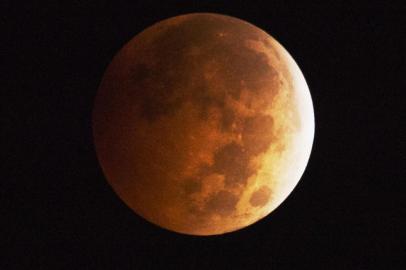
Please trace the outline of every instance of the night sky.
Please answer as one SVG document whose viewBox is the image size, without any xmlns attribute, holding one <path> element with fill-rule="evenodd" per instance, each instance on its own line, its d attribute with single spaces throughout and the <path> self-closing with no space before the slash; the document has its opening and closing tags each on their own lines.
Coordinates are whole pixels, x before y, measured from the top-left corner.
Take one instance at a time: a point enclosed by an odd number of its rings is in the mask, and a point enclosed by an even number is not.
<svg viewBox="0 0 406 270">
<path fill-rule="evenodd" d="M 321 1 L 298 5 L 293 1 L 209 1 L 168 1 L 164 4 L 151 1 L 69 1 L 65 4 L 43 1 L 39 4 L 26 4 L 6 1 L 1 4 L 2 38 L 0 48 L 3 70 L 1 74 L 1 123 L 2 175 L 0 185 L 0 250 L 0 269 L 152 269 L 171 268 L 182 269 L 302 269 L 312 266 L 328 269 L 399 269 L 405 257 L 405 240 L 399 235 L 406 223 L 404 194 L 400 187 L 405 171 L 401 163 L 401 145 L 405 140 L 401 130 L 405 120 L 400 116 L 405 72 L 405 23 L 402 19 L 406 11 L 406 5 L 393 6 L 388 4 L 348 5 L 335 1 L 330 6 Z M 316 129 L 312 153 L 306 170 L 300 182 L 286 201 L 266 218 L 251 226 L 233 233 L 209 237 L 195 237 L 167 231 L 147 222 L 129 209 L 115 194 L 107 183 L 97 160 L 92 139 L 91 116 L 94 99 L 104 71 L 117 51 L 136 34 L 157 21 L 189 12 L 213 12 L 229 15 L 248 21 L 269 33 L 285 47 L 300 67 L 308 83 L 314 103 Z"/>
</svg>

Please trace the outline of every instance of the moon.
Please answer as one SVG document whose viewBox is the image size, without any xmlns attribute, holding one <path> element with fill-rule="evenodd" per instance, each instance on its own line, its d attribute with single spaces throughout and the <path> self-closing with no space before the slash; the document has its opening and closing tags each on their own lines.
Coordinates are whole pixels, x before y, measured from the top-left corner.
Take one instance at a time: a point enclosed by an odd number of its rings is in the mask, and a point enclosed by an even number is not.
<svg viewBox="0 0 406 270">
<path fill-rule="evenodd" d="M 275 209 L 287 198 L 299 181 L 309 160 L 314 136 L 314 114 L 311 96 L 302 72 L 287 51 L 271 36 L 252 24 L 230 16 L 208 13 L 195 13 L 173 17 L 156 23 L 134 37 L 117 53 L 106 70 L 96 95 L 92 119 L 94 141 L 97 156 L 107 181 L 122 201 L 136 213 L 150 222 L 168 230 L 191 235 L 215 235 L 235 231 L 250 225 L 263 218 Z"/>
</svg>

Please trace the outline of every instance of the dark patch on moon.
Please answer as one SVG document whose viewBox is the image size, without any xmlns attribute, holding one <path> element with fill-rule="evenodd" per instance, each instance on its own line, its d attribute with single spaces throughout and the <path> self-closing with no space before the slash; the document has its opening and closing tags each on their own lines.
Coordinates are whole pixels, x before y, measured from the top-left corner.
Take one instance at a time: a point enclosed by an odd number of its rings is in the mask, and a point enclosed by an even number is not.
<svg viewBox="0 0 406 270">
<path fill-rule="evenodd" d="M 247 153 L 242 146 L 234 142 L 227 144 L 215 152 L 214 159 L 214 163 L 212 166 L 213 171 L 217 173 L 225 175 L 225 186 L 245 185 L 247 180 L 250 175 L 254 173 L 249 167 L 250 156 Z"/>
<path fill-rule="evenodd" d="M 218 214 L 222 216 L 226 216 L 231 214 L 235 211 L 235 207 L 239 199 L 237 196 L 228 191 L 222 190 L 210 197 L 205 205 L 205 211 L 209 213 L 216 214 Z"/>
<path fill-rule="evenodd" d="M 224 132 L 228 132 L 232 131 L 233 124 L 235 123 L 236 118 L 235 113 L 232 109 L 228 108 L 224 108 L 222 112 L 222 116 L 220 126 L 222 131 Z"/>
<path fill-rule="evenodd" d="M 264 115 L 259 115 L 246 118 L 241 122 L 236 124 L 236 128 L 241 130 L 243 144 L 232 142 L 224 145 L 214 152 L 213 165 L 204 164 L 200 167 L 198 172 L 194 181 L 203 181 L 204 177 L 214 173 L 224 175 L 224 181 L 225 187 L 245 186 L 249 177 L 255 173 L 255 168 L 251 168 L 250 161 L 258 155 L 268 150 L 272 142 L 273 134 L 272 135 L 273 121 L 272 116 Z M 224 108 L 222 121 L 220 125 L 222 129 L 230 129 L 235 119 L 234 111 L 225 109 Z"/>
<path fill-rule="evenodd" d="M 202 184 L 200 179 L 198 178 L 189 178 L 185 180 L 183 188 L 186 195 L 188 195 L 200 192 L 202 188 Z"/>
<path fill-rule="evenodd" d="M 253 94 L 259 94 L 263 89 L 271 84 L 273 79 L 277 73 L 268 63 L 268 56 L 264 53 L 255 51 L 245 46 L 228 44 L 223 44 L 213 50 L 210 54 L 214 55 L 221 63 L 221 68 L 219 74 L 229 95 L 233 97 L 235 100 L 239 100 L 242 88 L 241 80 L 243 80 L 247 89 L 253 92 Z"/>
<path fill-rule="evenodd" d="M 140 114 L 149 121 L 153 121 L 164 115 L 171 115 L 179 109 L 184 101 L 184 93 L 177 90 L 182 89 L 181 84 L 183 83 L 182 78 L 173 72 L 170 68 L 166 69 L 161 67 L 152 68 L 146 64 L 138 64 L 132 69 L 131 83 L 134 87 L 132 92 L 130 98 L 136 99 L 141 106 Z"/>
<path fill-rule="evenodd" d="M 246 150 L 252 155 L 257 155 L 266 151 L 269 147 L 272 141 L 273 135 L 273 118 L 268 115 L 258 115 L 246 118 L 243 123 L 242 138 L 243 143 Z"/>
<path fill-rule="evenodd" d="M 266 186 L 262 186 L 252 194 L 249 201 L 252 206 L 257 207 L 262 207 L 266 205 L 270 199 L 271 194 L 271 190 Z"/>
<path fill-rule="evenodd" d="M 223 108 L 226 94 L 238 100 L 244 87 L 257 94 L 270 84 L 277 73 L 274 68 L 269 65 L 267 55 L 245 46 L 244 40 L 259 40 L 263 34 L 250 24 L 235 19 L 224 17 L 207 15 L 195 16 L 186 19 L 177 24 L 160 31 L 158 35 L 142 48 L 140 55 L 143 59 L 134 60 L 139 64 L 132 71 L 132 82 L 135 95 L 141 106 L 141 116 L 151 122 L 165 115 L 171 115 L 181 108 L 184 102 L 190 100 L 201 109 L 203 118 L 207 118 L 208 108 L 213 107 Z M 207 63 L 208 59 L 214 62 L 219 69 L 212 79 L 206 79 L 202 74 L 202 63 Z M 189 53 L 192 48 L 199 48 L 199 53 L 191 56 Z M 227 33 L 226 37 L 221 37 L 220 33 Z M 241 79 L 245 82 L 242 87 Z"/>
<path fill-rule="evenodd" d="M 204 177 L 208 176 L 213 173 L 213 171 L 210 166 L 211 165 L 205 164 L 204 164 L 199 167 L 197 174 L 192 177 L 187 178 L 182 181 L 183 183 L 182 188 L 183 194 L 187 197 L 192 194 L 200 192 L 202 188 L 203 183 L 202 182 Z"/>
<path fill-rule="evenodd" d="M 201 119 L 205 121 L 209 118 L 209 112 L 210 108 L 224 108 L 225 102 L 226 93 L 219 90 L 214 93 L 216 94 L 210 93 L 210 87 L 211 87 L 208 81 L 203 78 L 196 76 L 195 85 L 192 90 L 193 94 L 192 98 L 193 102 L 199 110 Z"/>
</svg>

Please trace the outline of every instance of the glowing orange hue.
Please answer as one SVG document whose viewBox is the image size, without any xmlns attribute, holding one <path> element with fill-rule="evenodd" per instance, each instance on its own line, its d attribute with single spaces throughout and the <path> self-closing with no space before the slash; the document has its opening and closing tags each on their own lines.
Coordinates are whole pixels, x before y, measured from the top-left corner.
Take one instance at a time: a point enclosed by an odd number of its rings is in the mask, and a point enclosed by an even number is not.
<svg viewBox="0 0 406 270">
<path fill-rule="evenodd" d="M 98 157 L 107 179 L 120 198 L 137 213 L 153 223 L 165 228 L 186 234 L 205 235 L 219 234 L 236 230 L 251 224 L 269 214 L 290 194 L 302 175 L 310 155 L 314 133 L 314 118 L 311 97 L 302 73 L 292 58 L 280 44 L 259 28 L 235 18 L 213 14 L 192 14 L 175 17 L 155 24 L 135 37 L 116 55 L 105 74 L 96 99 L 93 117 L 94 138 Z"/>
</svg>

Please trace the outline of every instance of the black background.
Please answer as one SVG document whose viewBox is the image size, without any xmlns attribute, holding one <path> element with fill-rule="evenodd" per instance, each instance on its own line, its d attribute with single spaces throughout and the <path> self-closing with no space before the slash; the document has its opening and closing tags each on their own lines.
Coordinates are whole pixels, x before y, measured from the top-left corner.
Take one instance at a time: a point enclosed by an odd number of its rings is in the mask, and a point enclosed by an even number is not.
<svg viewBox="0 0 406 270">
<path fill-rule="evenodd" d="M 405 175 L 400 156 L 404 122 L 400 115 L 405 71 L 405 23 L 402 19 L 406 11 L 405 5 L 377 4 L 358 5 L 333 2 L 314 1 L 304 4 L 282 1 L 243 2 L 195 1 L 155 3 L 151 1 L 69 1 L 65 4 L 43 1 L 39 3 L 2 1 L 2 62 L 1 113 L 2 177 L 0 185 L 1 221 L 2 226 L 0 268 L 31 269 L 147 269 L 154 267 L 184 269 L 274 269 L 281 268 L 302 269 L 317 265 L 324 269 L 399 269 L 403 260 L 405 241 L 400 235 L 405 226 L 405 216 L 401 214 L 406 204 L 399 186 Z M 197 237 L 178 234 L 156 227 L 136 215 L 122 203 L 105 181 L 94 151 L 90 118 L 94 98 L 104 71 L 116 52 L 136 34 L 159 20 L 189 12 L 215 12 L 234 16 L 255 24 L 275 37 L 292 55 L 302 70 L 310 88 L 314 104 L 316 124 L 315 139 L 308 167 L 295 190 L 281 206 L 268 217 L 253 225 L 239 231 L 221 236 Z"/>
</svg>

